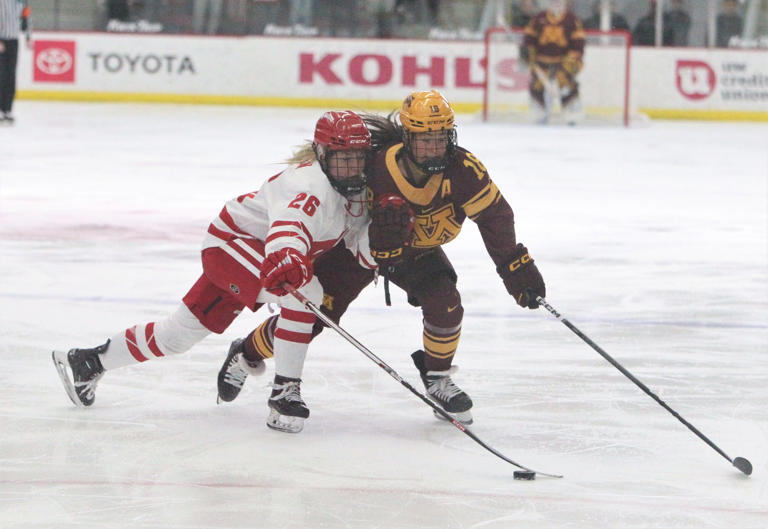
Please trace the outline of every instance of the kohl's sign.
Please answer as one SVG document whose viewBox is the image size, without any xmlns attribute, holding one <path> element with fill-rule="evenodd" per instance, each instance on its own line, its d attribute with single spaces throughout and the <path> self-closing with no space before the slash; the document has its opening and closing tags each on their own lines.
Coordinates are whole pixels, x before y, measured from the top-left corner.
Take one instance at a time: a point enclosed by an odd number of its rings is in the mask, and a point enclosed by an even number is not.
<svg viewBox="0 0 768 529">
<path fill-rule="evenodd" d="M 457 56 L 449 59 L 445 56 L 433 55 L 426 58 L 420 58 L 413 55 L 389 55 L 370 53 L 353 54 L 301 52 L 298 57 L 299 67 L 299 84 L 379 86 L 395 83 L 405 87 L 416 87 L 418 79 L 431 87 L 438 88 L 449 86 L 457 88 L 482 88 L 484 84 L 484 61 L 466 56 Z"/>
</svg>

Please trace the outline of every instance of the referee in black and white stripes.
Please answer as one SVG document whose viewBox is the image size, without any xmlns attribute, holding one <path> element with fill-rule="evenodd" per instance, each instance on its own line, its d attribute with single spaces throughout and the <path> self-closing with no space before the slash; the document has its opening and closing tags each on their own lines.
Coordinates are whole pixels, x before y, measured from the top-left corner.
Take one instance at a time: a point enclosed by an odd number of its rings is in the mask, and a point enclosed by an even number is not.
<svg viewBox="0 0 768 529">
<path fill-rule="evenodd" d="M 30 37 L 28 0 L 0 0 L 0 125 L 13 125 L 12 107 L 15 96 L 16 82 L 16 72 L 19 36 L 25 31 L 28 44 Z"/>
</svg>

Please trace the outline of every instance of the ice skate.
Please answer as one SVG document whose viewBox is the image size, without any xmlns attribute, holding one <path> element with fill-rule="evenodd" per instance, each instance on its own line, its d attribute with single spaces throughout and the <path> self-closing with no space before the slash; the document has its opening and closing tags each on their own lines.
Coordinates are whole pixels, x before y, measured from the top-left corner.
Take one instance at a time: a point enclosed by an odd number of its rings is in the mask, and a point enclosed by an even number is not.
<svg viewBox="0 0 768 529">
<path fill-rule="evenodd" d="M 98 355 L 105 352 L 109 344 L 109 339 L 105 344 L 89 349 L 72 349 L 67 353 L 56 351 L 52 351 L 52 359 L 64 386 L 65 391 L 74 404 L 80 407 L 91 406 L 95 399 L 95 391 L 98 382 L 105 372 Z M 67 370 L 67 366 L 71 372 L 72 379 Z"/>
<path fill-rule="evenodd" d="M 231 343 L 229 351 L 224 363 L 218 374 L 218 390 L 217 403 L 233 401 L 239 394 L 249 374 L 257 376 L 263 374 L 265 370 L 265 363 L 261 360 L 252 361 L 244 357 L 243 348 L 244 339 L 236 339 Z"/>
<path fill-rule="evenodd" d="M 289 378 L 276 375 L 273 384 L 273 390 L 268 402 L 270 413 L 266 422 L 267 426 L 273 429 L 289 433 L 299 433 L 303 428 L 304 420 L 309 417 L 309 411 L 300 394 L 300 386 L 301 380 L 297 378 Z"/>
<path fill-rule="evenodd" d="M 12 114 L 8 113 L 0 113 L 0 126 L 10 126 L 14 124 L 15 120 L 15 119 Z"/>
<path fill-rule="evenodd" d="M 418 350 L 411 355 L 415 365 L 419 371 L 429 397 L 462 424 L 468 425 L 473 423 L 471 411 L 473 404 L 471 398 L 452 381 L 450 375 L 457 371 L 457 367 L 453 365 L 450 369 L 443 371 L 426 371 L 424 364 L 424 351 Z M 435 412 L 436 417 L 445 420 L 443 416 Z"/>
<path fill-rule="evenodd" d="M 575 126 L 583 122 L 585 114 L 580 98 L 575 96 L 563 106 L 563 111 L 566 123 L 570 126 Z"/>
<path fill-rule="evenodd" d="M 531 123 L 539 125 L 548 125 L 550 118 L 550 113 L 548 109 L 536 100 L 531 99 L 529 103 L 529 114 Z"/>
</svg>

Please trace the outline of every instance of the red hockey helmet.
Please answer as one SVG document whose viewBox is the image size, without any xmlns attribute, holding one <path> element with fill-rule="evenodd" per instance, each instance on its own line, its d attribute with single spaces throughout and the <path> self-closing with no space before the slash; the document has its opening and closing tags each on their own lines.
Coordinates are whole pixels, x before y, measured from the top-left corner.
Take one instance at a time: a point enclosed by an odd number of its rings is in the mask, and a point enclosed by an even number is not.
<svg viewBox="0 0 768 529">
<path fill-rule="evenodd" d="M 360 193 L 365 189 L 367 181 L 364 171 L 367 158 L 371 148 L 371 134 L 361 117 L 352 111 L 330 111 L 323 114 L 316 124 L 313 145 L 317 159 L 334 189 L 345 196 L 350 196 Z"/>
</svg>

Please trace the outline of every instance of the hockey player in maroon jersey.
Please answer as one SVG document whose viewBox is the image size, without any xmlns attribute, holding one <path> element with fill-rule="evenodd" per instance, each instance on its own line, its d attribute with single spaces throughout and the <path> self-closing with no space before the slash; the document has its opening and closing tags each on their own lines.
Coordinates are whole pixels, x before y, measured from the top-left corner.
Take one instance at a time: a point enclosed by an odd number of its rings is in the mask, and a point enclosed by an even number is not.
<svg viewBox="0 0 768 529">
<path fill-rule="evenodd" d="M 184 352 L 212 332 L 221 334 L 245 307 L 255 312 L 265 303 L 278 303 L 281 309 L 274 326 L 275 379 L 268 403 L 270 410 L 266 425 L 282 431 L 299 432 L 309 411 L 300 395 L 300 377 L 316 316 L 283 288 L 286 283 L 297 289 L 307 298 L 318 304 L 322 303 L 323 289 L 313 272 L 313 260 L 343 241 L 354 267 L 376 268 L 368 249 L 364 166 L 371 147 L 370 133 L 359 115 L 345 111 L 325 113 L 317 122 L 313 142 L 307 144 L 294 155 L 288 168 L 264 182 L 259 190 L 230 200 L 210 225 L 203 243 L 202 257 L 203 273 L 186 295 L 176 311 L 165 319 L 131 327 L 115 335 L 98 347 L 53 353 L 53 359 L 69 397 L 79 407 L 93 404 L 96 385 L 106 371 L 148 360 Z M 245 364 L 245 368 L 257 373 L 263 370 L 263 364 Z"/>
<path fill-rule="evenodd" d="M 411 354 L 429 396 L 460 421 L 470 424 L 472 401 L 450 378 L 455 369 L 452 363 L 459 341 L 463 312 L 454 269 L 441 247 L 457 236 L 466 218 L 472 219 L 478 226 L 486 248 L 507 290 L 521 307 L 537 308 L 536 295 L 545 296 L 545 284 L 526 247 L 516 241 L 513 211 L 490 178 L 485 167 L 473 154 L 457 145 L 453 111 L 442 94 L 434 90 L 416 92 L 407 97 L 397 117 L 363 116 L 372 134 L 374 153 L 368 169 L 371 216 L 369 231 L 371 253 L 379 264 L 382 276 L 407 292 L 409 303 L 421 307 L 423 316 L 423 348 Z M 339 267 L 340 259 L 320 271 L 320 260 L 332 258 L 330 253 L 317 261 L 316 272 L 325 292 L 324 312 L 337 322 L 350 303 L 372 279 L 364 273 L 346 276 Z M 256 361 L 270 356 L 272 348 L 271 327 L 275 322 L 270 318 L 248 336 L 243 354 Z M 238 372 L 237 363 L 225 363 L 219 375 L 219 393 L 226 393 L 226 400 L 233 400 L 241 389 L 244 376 L 231 384 L 225 380 L 231 365 Z"/>
<path fill-rule="evenodd" d="M 531 69 L 531 79 L 529 87 L 532 113 L 536 122 L 547 123 L 551 112 L 556 103 L 561 104 L 567 123 L 576 124 L 582 117 L 583 112 L 579 96 L 579 86 L 576 77 L 583 67 L 585 36 L 580 20 L 566 8 L 566 0 L 549 0 L 549 5 L 547 9 L 536 14 L 525 28 L 522 55 Z"/>
</svg>

